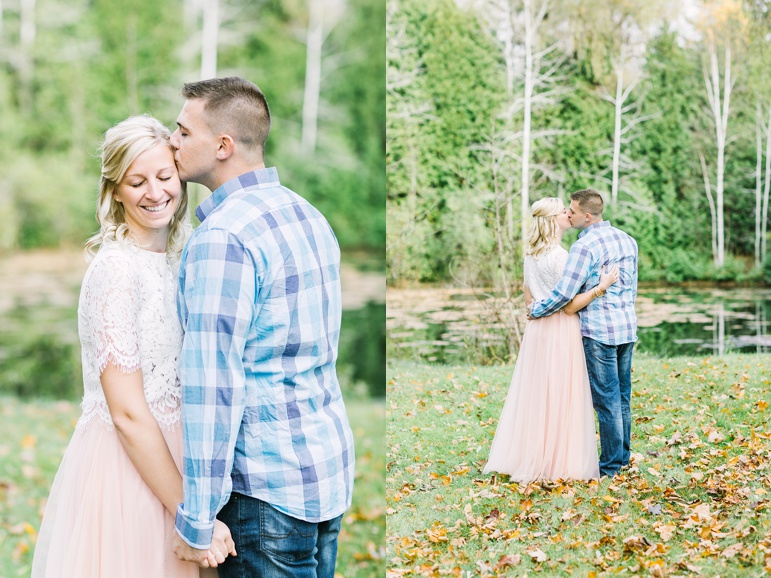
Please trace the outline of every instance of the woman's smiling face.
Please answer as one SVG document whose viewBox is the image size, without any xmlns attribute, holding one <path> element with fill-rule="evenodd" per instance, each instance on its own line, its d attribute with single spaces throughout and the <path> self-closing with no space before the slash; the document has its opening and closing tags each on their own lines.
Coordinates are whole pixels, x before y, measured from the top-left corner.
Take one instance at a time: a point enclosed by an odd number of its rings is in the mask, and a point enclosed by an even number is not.
<svg viewBox="0 0 771 578">
<path fill-rule="evenodd" d="M 154 146 L 138 156 L 128 169 L 115 191 L 115 200 L 123 204 L 126 222 L 133 236 L 138 238 L 168 227 L 177 207 L 182 190 L 171 147 L 162 143 Z"/>
</svg>

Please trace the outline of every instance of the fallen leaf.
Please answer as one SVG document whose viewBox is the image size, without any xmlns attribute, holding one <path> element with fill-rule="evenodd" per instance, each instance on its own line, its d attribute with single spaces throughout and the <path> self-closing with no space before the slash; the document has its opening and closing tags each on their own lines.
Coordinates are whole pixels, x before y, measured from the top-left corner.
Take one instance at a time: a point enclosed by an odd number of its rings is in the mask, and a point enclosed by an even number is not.
<svg viewBox="0 0 771 578">
<path fill-rule="evenodd" d="M 33 448 L 37 444 L 37 439 L 34 435 L 28 434 L 23 437 L 21 441 L 21 446 L 26 449 Z"/>
<path fill-rule="evenodd" d="M 724 549 L 720 554 L 721 557 L 730 558 L 734 557 L 738 553 L 742 550 L 743 546 L 742 542 L 738 542 Z"/>
<path fill-rule="evenodd" d="M 518 553 L 514 555 L 502 555 L 493 569 L 497 572 L 507 567 L 520 565 L 521 561 L 521 557 Z"/>
<path fill-rule="evenodd" d="M 660 536 L 664 542 L 669 541 L 672 537 L 676 529 L 675 525 L 669 524 L 664 524 L 659 526 L 654 528 L 654 529 Z"/>
<path fill-rule="evenodd" d="M 546 554 L 538 548 L 533 548 L 535 549 L 527 550 L 527 554 L 536 562 L 545 562 L 548 558 Z"/>
</svg>

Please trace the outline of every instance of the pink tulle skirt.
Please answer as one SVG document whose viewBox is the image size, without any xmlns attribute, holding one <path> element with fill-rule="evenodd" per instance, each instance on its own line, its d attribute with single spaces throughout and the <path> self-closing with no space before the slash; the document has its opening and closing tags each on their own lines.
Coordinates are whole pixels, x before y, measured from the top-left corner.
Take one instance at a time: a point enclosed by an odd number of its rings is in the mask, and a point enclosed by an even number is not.
<svg viewBox="0 0 771 578">
<path fill-rule="evenodd" d="M 85 429 L 76 431 L 67 449 L 54 481 L 37 541 L 32 570 L 32 578 L 199 578 L 199 567 L 193 563 L 181 562 L 171 550 L 174 524 L 171 516 L 140 476 L 123 448 L 116 433 L 95 417 Z M 163 433 L 178 468 L 181 462 L 182 449 L 181 426 Z"/>
<path fill-rule="evenodd" d="M 527 322 L 513 376 L 493 441 L 485 472 L 497 472 L 510 475 L 511 479 L 518 482 L 527 482 L 540 479 L 590 479 L 599 477 L 598 455 L 590 387 L 581 336 L 578 315 L 556 314 Z"/>
</svg>

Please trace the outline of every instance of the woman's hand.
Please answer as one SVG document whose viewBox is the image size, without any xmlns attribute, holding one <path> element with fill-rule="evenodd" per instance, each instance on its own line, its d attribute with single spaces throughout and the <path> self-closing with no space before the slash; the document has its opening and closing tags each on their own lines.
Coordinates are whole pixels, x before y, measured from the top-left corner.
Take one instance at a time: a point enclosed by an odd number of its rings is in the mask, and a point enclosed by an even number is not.
<svg viewBox="0 0 771 578">
<path fill-rule="evenodd" d="M 603 266 L 599 281 L 598 288 L 603 291 L 607 290 L 607 288 L 615 283 L 619 278 L 619 267 L 617 263 L 607 274 L 605 271 L 605 267 Z"/>
<path fill-rule="evenodd" d="M 210 567 L 215 568 L 224 562 L 228 555 L 237 556 L 234 542 L 232 539 L 229 527 L 219 520 L 215 518 L 215 524 L 212 539 L 212 543 L 207 553 L 206 558 Z"/>
</svg>

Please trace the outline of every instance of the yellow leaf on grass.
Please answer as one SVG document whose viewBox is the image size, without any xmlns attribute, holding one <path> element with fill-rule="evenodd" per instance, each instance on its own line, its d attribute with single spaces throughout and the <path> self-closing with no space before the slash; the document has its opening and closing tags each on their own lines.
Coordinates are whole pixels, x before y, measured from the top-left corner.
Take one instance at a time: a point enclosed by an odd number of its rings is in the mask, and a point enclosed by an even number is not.
<svg viewBox="0 0 771 578">
<path fill-rule="evenodd" d="M 22 541 L 17 544 L 13 551 L 12 555 L 14 562 L 18 562 L 25 553 L 29 551 L 29 545 L 26 541 Z"/>
<path fill-rule="evenodd" d="M 36 445 L 37 439 L 34 435 L 28 434 L 23 437 L 21 441 L 21 447 L 27 449 L 32 448 Z"/>
<path fill-rule="evenodd" d="M 655 528 L 655 530 L 661 537 L 664 542 L 666 542 L 671 539 L 676 529 L 675 525 L 669 524 L 663 524 Z"/>
</svg>

